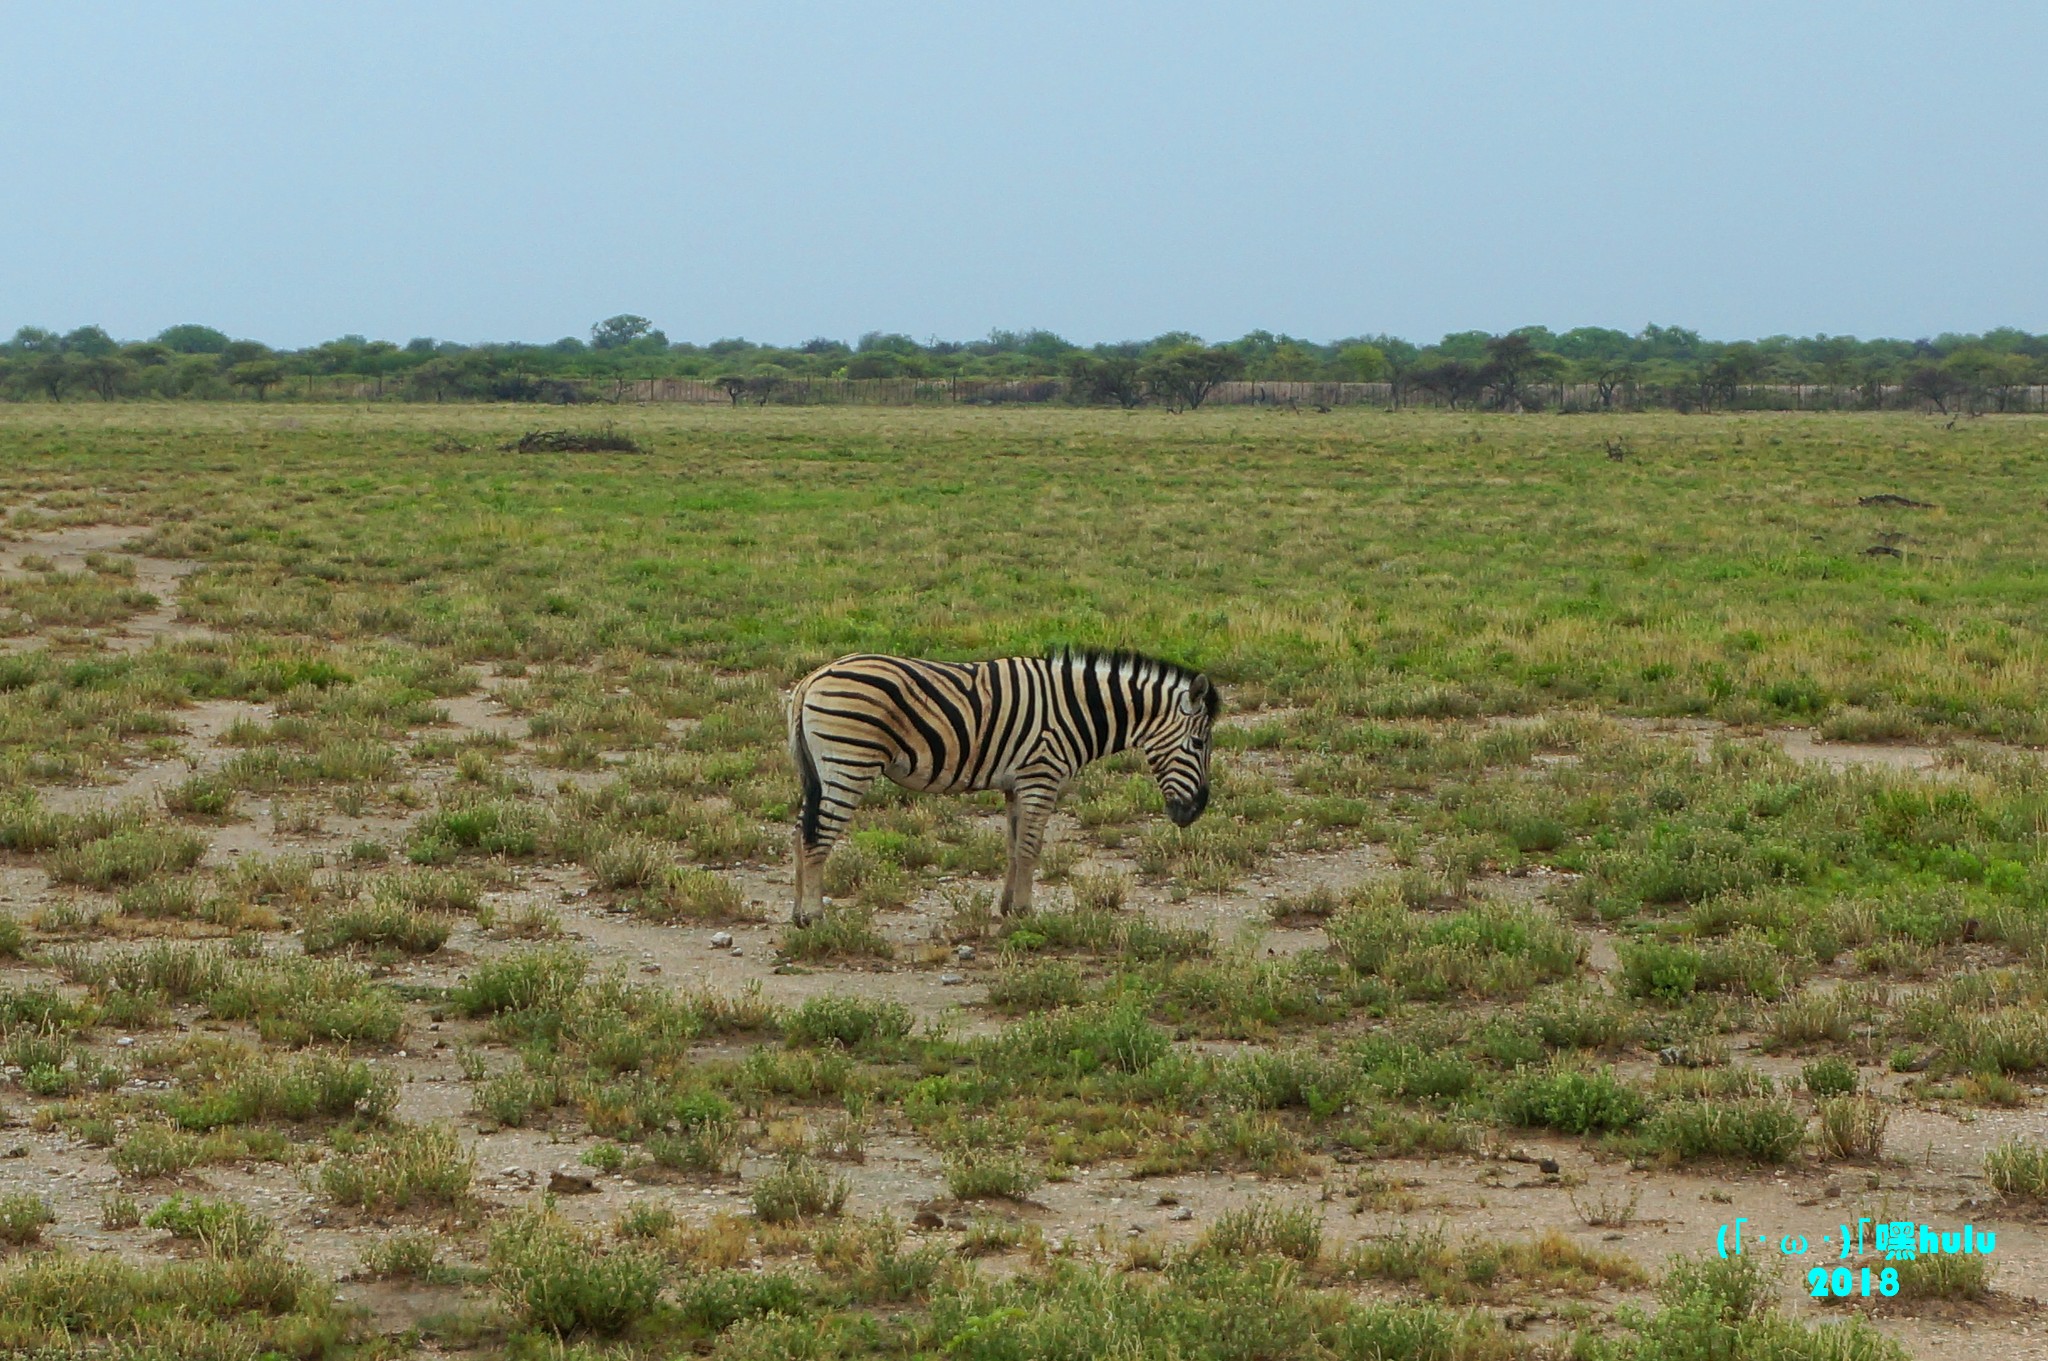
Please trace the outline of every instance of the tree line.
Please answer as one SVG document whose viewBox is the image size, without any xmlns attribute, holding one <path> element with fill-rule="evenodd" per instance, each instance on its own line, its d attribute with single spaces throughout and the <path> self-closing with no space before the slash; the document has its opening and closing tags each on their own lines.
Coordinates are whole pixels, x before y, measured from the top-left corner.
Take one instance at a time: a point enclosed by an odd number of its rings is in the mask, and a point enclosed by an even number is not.
<svg viewBox="0 0 2048 1361">
<path fill-rule="evenodd" d="M 1416 401 L 1470 408 L 1517 409 L 1546 405 L 1564 384 L 1591 391 L 1591 405 L 1614 408 L 1655 404 L 1710 409 L 1741 403 L 1744 393 L 1772 385 L 1821 386 L 1873 407 L 1894 393 L 1943 411 L 2022 409 L 2031 386 L 2048 384 L 2048 336 L 2011 328 L 1906 341 L 1822 335 L 1714 342 L 1687 328 L 1650 325 L 1636 333 L 1597 327 L 1455 332 L 1427 345 L 1380 333 L 1320 342 L 1260 330 L 1219 344 L 1179 331 L 1140 341 L 1080 346 L 1044 330 L 994 331 L 981 341 L 953 342 L 872 331 L 851 343 L 819 337 L 793 347 L 726 339 L 704 344 L 671 341 L 645 317 L 624 313 L 596 323 L 587 339 L 467 344 L 418 337 L 402 344 L 350 335 L 300 349 L 278 349 L 195 323 L 170 327 L 147 341 L 118 341 L 96 324 L 63 332 L 25 325 L 0 347 L 0 398 L 18 401 L 361 396 L 374 399 L 574 402 L 641 379 L 694 378 L 721 387 L 733 402 L 766 402 L 802 379 L 1060 380 L 1030 388 L 1043 396 L 1125 406 L 1197 407 L 1227 381 L 1383 383 L 1394 406 Z"/>
</svg>

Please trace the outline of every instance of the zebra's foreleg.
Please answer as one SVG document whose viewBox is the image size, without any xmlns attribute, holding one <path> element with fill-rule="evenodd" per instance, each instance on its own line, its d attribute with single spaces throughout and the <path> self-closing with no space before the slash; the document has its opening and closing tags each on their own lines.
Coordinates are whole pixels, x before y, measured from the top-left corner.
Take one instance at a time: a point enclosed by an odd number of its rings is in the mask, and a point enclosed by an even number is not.
<svg viewBox="0 0 2048 1361">
<path fill-rule="evenodd" d="M 1009 797 L 1010 849 L 1002 909 L 1005 915 L 1027 915 L 1031 912 L 1036 866 L 1043 848 L 1047 825 L 1058 795 L 1058 788 L 1031 786 L 1012 791 Z"/>
</svg>

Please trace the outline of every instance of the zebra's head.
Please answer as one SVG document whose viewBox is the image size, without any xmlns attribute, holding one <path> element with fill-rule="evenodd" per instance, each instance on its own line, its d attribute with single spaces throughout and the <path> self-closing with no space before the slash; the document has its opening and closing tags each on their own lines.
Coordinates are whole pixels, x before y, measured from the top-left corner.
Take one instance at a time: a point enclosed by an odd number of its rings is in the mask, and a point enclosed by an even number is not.
<svg viewBox="0 0 2048 1361">
<path fill-rule="evenodd" d="M 1188 827 L 1202 815 L 1210 799 L 1209 761 L 1213 723 L 1220 706 L 1220 694 L 1205 675 L 1195 674 L 1177 679 L 1169 690 L 1164 711 L 1140 744 L 1162 793 L 1168 817 L 1179 827 Z"/>
</svg>

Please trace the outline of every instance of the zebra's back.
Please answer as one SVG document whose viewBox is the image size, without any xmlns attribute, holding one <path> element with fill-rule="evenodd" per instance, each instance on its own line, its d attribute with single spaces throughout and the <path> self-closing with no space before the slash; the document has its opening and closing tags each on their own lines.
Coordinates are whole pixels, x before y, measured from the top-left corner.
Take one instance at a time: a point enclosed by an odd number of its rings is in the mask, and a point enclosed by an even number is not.
<svg viewBox="0 0 2048 1361">
<path fill-rule="evenodd" d="M 1055 706 L 1048 702 L 1045 663 L 1037 658 L 1007 658 L 977 663 L 956 663 L 856 653 L 822 667 L 799 683 L 792 697 L 792 726 L 801 723 L 810 736 L 872 754 L 883 772 L 908 787 L 941 792 L 1005 788 L 1042 745 Z"/>
</svg>

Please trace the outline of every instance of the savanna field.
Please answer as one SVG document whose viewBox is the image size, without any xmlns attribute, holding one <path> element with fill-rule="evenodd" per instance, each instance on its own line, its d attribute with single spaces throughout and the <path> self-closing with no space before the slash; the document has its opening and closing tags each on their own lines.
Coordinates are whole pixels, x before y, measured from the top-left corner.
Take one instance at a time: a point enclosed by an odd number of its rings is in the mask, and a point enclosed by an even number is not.
<svg viewBox="0 0 2048 1361">
<path fill-rule="evenodd" d="M 2048 1355 L 2048 708 L 2048 418 L 1830 414 L 1511 416 L 1437 412 L 538 407 L 74 403 L 0 408 L 0 1347 L 21 1356 L 1265 1358 L 1654 1361 Z M 780 692 L 816 665 L 853 650 L 976 660 L 1070 643 L 1133 648 L 1205 669 L 1225 693 L 1208 815 L 1178 831 L 1135 757 L 1089 767 L 1056 815 L 1035 916 L 1000 918 L 1001 800 L 875 792 L 830 866 L 825 921 L 789 925 L 794 803 Z M 1996 1252 L 1888 1261 L 1818 1243 L 1859 1218 L 1995 1231 Z M 1812 1299 L 1808 1270 L 1896 1270 L 1892 1297 Z M 607 415 L 638 450 L 508 449 L 539 426 L 602 434 Z M 1719 1257 L 1715 1229 L 1738 1218 L 1814 1248 Z"/>
</svg>

